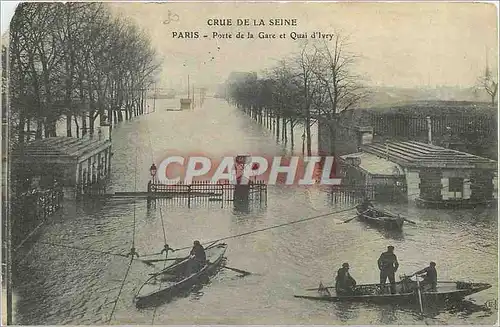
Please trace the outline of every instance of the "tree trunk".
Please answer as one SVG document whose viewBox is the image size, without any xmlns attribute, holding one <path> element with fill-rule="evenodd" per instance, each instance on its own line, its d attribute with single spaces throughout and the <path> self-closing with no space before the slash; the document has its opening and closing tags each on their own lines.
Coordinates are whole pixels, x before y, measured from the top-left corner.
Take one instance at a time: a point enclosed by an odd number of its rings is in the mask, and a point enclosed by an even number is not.
<svg viewBox="0 0 500 327">
<path fill-rule="evenodd" d="M 121 122 L 123 121 L 123 114 L 121 109 L 119 109 L 118 112 L 118 121 Z"/>
<path fill-rule="evenodd" d="M 95 121 L 94 116 L 94 110 L 91 110 L 89 113 L 89 128 L 90 136 L 93 136 L 94 134 Z"/>
<path fill-rule="evenodd" d="M 331 152 L 328 154 L 334 157 L 334 161 L 335 175 L 333 176 L 338 176 L 338 170 L 337 159 L 338 157 L 336 151 L 336 126 L 335 122 L 328 122 L 327 126 L 328 125 L 330 137 L 330 147 L 329 151 Z"/>
<path fill-rule="evenodd" d="M 76 127 L 76 137 L 79 138 L 80 138 L 80 130 L 77 117 L 75 114 L 74 119 Z"/>
<path fill-rule="evenodd" d="M 72 124 L 71 119 L 72 121 L 72 116 L 71 114 L 67 114 L 66 117 L 66 125 L 67 137 L 72 137 Z"/>
<path fill-rule="evenodd" d="M 287 127 L 286 129 L 287 125 L 287 119 L 283 118 L 283 124 L 284 140 L 286 145 L 288 142 Z"/>
<path fill-rule="evenodd" d="M 32 119 L 28 118 L 26 120 L 26 142 L 29 142 L 31 139 L 31 120 Z M 23 131 L 22 131 L 24 134 L 24 127 L 23 125 Z"/>
<path fill-rule="evenodd" d="M 278 117 L 277 116 L 275 120 L 276 126 L 276 142 L 279 143 L 280 129 L 280 118 Z"/>
<path fill-rule="evenodd" d="M 113 125 L 113 111 L 111 107 L 108 110 L 108 123 L 111 125 Z"/>
<path fill-rule="evenodd" d="M 87 133 L 87 124 L 86 115 L 84 112 L 81 117 L 82 121 L 82 137 L 86 135 Z"/>
<path fill-rule="evenodd" d="M 43 122 L 42 118 L 37 118 L 37 128 L 35 136 L 35 139 L 42 139 L 43 127 Z"/>
<path fill-rule="evenodd" d="M 290 137 L 292 153 L 293 153 L 294 145 L 294 122 L 292 119 L 290 122 Z"/>
<path fill-rule="evenodd" d="M 20 147 L 23 147 L 25 142 L 25 133 L 24 128 L 25 130 L 25 122 L 24 113 L 23 109 L 20 113 L 18 127 L 18 140 Z M 28 125 L 28 129 L 29 131 L 29 127 Z"/>
<path fill-rule="evenodd" d="M 307 145 L 306 143 L 307 149 L 307 154 L 308 156 L 312 156 L 311 145 L 311 131 L 310 124 L 311 120 L 308 111 L 306 119 L 306 139 Z"/>
</svg>

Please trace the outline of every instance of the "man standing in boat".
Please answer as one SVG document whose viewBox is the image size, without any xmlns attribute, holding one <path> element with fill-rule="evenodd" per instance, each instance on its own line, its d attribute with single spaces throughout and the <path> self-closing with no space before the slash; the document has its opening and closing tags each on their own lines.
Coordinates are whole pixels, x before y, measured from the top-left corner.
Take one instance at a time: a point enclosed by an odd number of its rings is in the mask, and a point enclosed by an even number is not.
<svg viewBox="0 0 500 327">
<path fill-rule="evenodd" d="M 432 291 L 436 291 L 437 287 L 437 276 L 436 263 L 434 262 L 430 262 L 429 266 L 413 274 L 412 276 L 416 276 L 425 274 L 424 279 L 422 283 L 423 286 L 427 287 Z"/>
<path fill-rule="evenodd" d="M 388 278 L 391 285 L 390 290 L 391 290 L 391 294 L 395 294 L 396 292 L 395 272 L 396 272 L 399 266 L 396 255 L 394 253 L 394 246 L 388 246 L 386 252 L 382 253 L 378 260 L 378 265 L 380 272 L 380 285 L 382 290 L 385 290 L 385 283 Z"/>
<path fill-rule="evenodd" d="M 194 241 L 192 250 L 190 252 L 191 263 L 191 267 L 190 272 L 199 271 L 206 263 L 206 255 L 205 250 L 198 240 Z"/>
<path fill-rule="evenodd" d="M 336 282 L 335 287 L 337 295 L 353 295 L 355 286 L 356 286 L 356 282 L 354 278 L 349 274 L 349 264 L 347 263 L 343 263 L 341 268 L 338 270 L 336 278 Z"/>
</svg>

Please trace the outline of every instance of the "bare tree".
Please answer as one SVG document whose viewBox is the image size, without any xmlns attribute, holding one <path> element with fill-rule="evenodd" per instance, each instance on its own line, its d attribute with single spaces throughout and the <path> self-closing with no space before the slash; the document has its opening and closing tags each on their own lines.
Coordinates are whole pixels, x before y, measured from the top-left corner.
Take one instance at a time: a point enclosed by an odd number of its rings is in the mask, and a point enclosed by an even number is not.
<svg viewBox="0 0 500 327">
<path fill-rule="evenodd" d="M 279 61 L 278 65 L 272 68 L 267 74 L 272 83 L 271 107 L 273 112 L 276 117 L 281 117 L 283 122 L 284 135 L 283 136 L 286 144 L 287 140 L 286 124 L 290 125 L 291 148 L 294 148 L 294 128 L 301 118 L 300 112 L 297 107 L 297 104 L 299 100 L 299 90 L 297 85 L 299 84 L 297 80 L 298 76 L 292 69 L 292 67 L 289 61 L 283 59 Z"/>
<path fill-rule="evenodd" d="M 298 89 L 299 94 L 298 103 L 300 109 L 299 110 L 304 119 L 307 143 L 306 142 L 307 153 L 308 157 L 312 155 L 311 143 L 311 125 L 313 121 L 313 117 L 311 111 L 315 98 L 320 90 L 321 85 L 316 77 L 321 58 L 317 47 L 313 46 L 309 43 L 305 42 L 302 46 L 299 53 L 293 57 L 293 63 L 296 77 L 294 80 Z"/>
<path fill-rule="evenodd" d="M 498 89 L 498 79 L 494 77 L 488 66 L 486 66 L 485 70 L 484 75 L 480 77 L 478 81 L 479 87 L 485 90 L 489 96 L 490 96 L 492 105 L 495 105 L 495 99 L 497 95 Z"/>
<path fill-rule="evenodd" d="M 321 86 L 321 90 L 316 98 L 315 110 L 316 118 L 327 126 L 330 136 L 330 155 L 335 155 L 335 148 L 337 121 L 337 113 L 354 108 L 361 100 L 367 96 L 367 91 L 361 83 L 361 77 L 352 72 L 356 57 L 346 50 L 346 40 L 338 33 L 331 44 L 325 41 L 321 44 L 316 46 L 320 59 L 320 63 L 314 66 L 314 73 Z"/>
<path fill-rule="evenodd" d="M 105 120 L 105 109 L 110 120 L 114 116 L 122 120 L 122 110 L 136 115 L 141 113 L 145 89 L 156 77 L 160 64 L 147 36 L 130 22 L 114 18 L 106 4 L 69 2 L 67 3 L 23 3 L 17 8 L 10 27 L 10 86 L 11 110 L 19 121 L 17 125 L 19 142 L 25 142 L 25 134 L 29 135 L 32 121 L 36 122 L 36 138 L 56 136 L 56 122 L 62 117 L 66 116 L 66 136 L 72 136 L 72 117 L 76 125 L 78 138 L 81 120 L 82 135 L 86 134 L 87 124 L 92 135 L 95 119 L 99 116 L 102 124 Z"/>
</svg>

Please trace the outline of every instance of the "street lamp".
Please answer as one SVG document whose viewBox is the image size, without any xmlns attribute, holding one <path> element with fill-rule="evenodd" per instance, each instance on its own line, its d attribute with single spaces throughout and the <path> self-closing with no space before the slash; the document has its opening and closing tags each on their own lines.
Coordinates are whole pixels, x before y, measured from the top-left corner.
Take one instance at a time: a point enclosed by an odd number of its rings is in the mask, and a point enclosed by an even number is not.
<svg viewBox="0 0 500 327">
<path fill-rule="evenodd" d="M 154 163 L 153 163 L 150 168 L 150 170 L 149 168 L 150 172 L 153 182 L 155 181 L 155 177 L 157 172 L 157 168 Z"/>
</svg>

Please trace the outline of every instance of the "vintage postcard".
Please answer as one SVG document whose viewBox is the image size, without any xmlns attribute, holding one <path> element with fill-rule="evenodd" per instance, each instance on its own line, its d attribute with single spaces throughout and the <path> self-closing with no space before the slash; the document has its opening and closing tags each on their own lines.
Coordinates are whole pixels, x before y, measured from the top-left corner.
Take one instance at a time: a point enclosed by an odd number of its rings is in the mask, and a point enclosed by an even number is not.
<svg viewBox="0 0 500 327">
<path fill-rule="evenodd" d="M 498 322 L 498 4 L 489 2 L 24 2 L 18 4 L 2 39 L 2 323 L 22 325 L 413 325 L 492 325 Z"/>
</svg>

